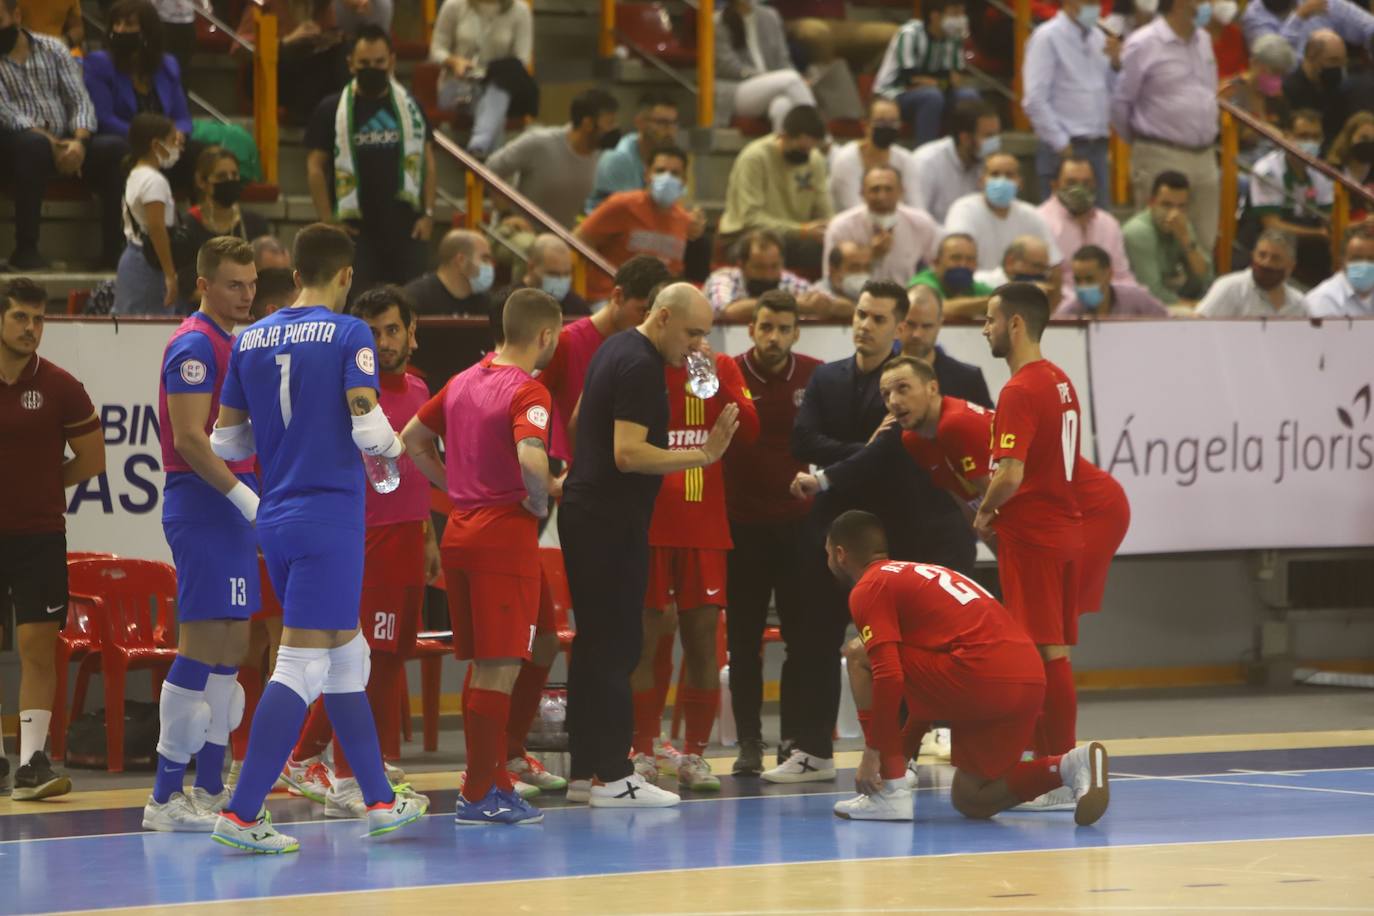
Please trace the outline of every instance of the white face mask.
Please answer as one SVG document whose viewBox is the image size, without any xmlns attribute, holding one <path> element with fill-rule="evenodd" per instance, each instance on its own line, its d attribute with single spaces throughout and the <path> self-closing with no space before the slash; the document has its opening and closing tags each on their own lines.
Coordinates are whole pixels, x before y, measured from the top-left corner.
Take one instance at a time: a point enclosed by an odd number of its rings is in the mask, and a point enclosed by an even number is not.
<svg viewBox="0 0 1374 916">
<path fill-rule="evenodd" d="M 896 212 L 883 214 L 875 213 L 870 213 L 871 220 L 877 229 L 884 231 L 891 230 L 896 224 L 898 218 Z"/>
<path fill-rule="evenodd" d="M 1137 12 L 1144 15 L 1151 16 L 1157 12 L 1158 8 L 1158 0 L 1134 0 L 1134 7 Z"/>
<path fill-rule="evenodd" d="M 870 281 L 870 273 L 851 273 L 842 279 L 840 285 L 840 292 L 850 300 L 857 301 L 861 294 L 864 286 Z"/>
<path fill-rule="evenodd" d="M 941 21 L 941 26 L 945 39 L 956 40 L 962 40 L 967 38 L 970 34 L 967 16 L 946 16 Z"/>
<path fill-rule="evenodd" d="M 176 146 L 169 149 L 165 152 L 161 152 L 157 154 L 158 163 L 161 169 L 169 169 L 176 165 L 179 160 L 182 153 L 182 147 Z"/>
<path fill-rule="evenodd" d="M 1223 26 L 1229 25 L 1235 18 L 1239 10 L 1237 0 L 1217 0 L 1213 3 L 1212 12 L 1212 19 L 1220 25 Z"/>
</svg>

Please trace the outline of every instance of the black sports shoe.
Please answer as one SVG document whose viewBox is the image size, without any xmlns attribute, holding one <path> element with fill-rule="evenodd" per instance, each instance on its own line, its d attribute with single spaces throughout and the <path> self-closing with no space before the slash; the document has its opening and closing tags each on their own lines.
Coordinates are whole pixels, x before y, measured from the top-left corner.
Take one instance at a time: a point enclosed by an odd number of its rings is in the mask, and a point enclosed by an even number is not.
<svg viewBox="0 0 1374 916">
<path fill-rule="evenodd" d="M 732 772 L 734 776 L 758 776 L 763 770 L 763 757 L 765 750 L 765 744 L 761 739 L 751 738 L 742 738 L 739 742 L 738 756 L 733 765 Z"/>
<path fill-rule="evenodd" d="M 8 796 L 11 792 L 10 765 L 8 760 L 5 756 L 0 756 L 0 796 Z"/>
<path fill-rule="evenodd" d="M 44 752 L 39 751 L 32 756 L 29 763 L 19 767 L 15 774 L 12 799 L 17 801 L 42 799 L 66 794 L 71 791 L 72 785 L 69 777 L 54 771 L 49 760 Z"/>
</svg>

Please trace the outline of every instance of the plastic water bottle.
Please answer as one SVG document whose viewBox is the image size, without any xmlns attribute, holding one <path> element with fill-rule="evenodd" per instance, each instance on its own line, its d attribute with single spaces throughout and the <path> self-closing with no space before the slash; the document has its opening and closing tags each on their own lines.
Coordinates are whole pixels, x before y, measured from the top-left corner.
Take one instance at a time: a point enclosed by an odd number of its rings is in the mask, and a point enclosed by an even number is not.
<svg viewBox="0 0 1374 916">
<path fill-rule="evenodd" d="M 688 386 L 693 395 L 703 400 L 710 399 L 718 392 L 720 384 L 715 369 L 714 359 L 706 354 L 696 351 L 690 351 L 687 357 Z"/>
<path fill-rule="evenodd" d="M 373 489 L 380 494 L 389 494 L 398 488 L 400 481 L 400 475 L 397 460 L 381 456 L 375 456 L 364 454 L 362 456 L 368 480 Z"/>
</svg>

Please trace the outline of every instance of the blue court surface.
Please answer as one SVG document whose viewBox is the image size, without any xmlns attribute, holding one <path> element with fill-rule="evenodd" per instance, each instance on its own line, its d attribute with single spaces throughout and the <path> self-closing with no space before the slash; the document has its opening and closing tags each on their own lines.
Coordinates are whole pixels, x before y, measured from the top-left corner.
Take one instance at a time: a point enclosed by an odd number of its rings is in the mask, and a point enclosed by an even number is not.
<svg viewBox="0 0 1374 916">
<path fill-rule="evenodd" d="M 575 877 L 643 874 L 718 867 L 1014 852 L 1374 835 L 1374 748 L 1370 747 L 1323 748 L 1113 758 L 1112 808 L 1096 827 L 1076 829 L 1068 813 L 1006 813 L 987 823 L 966 820 L 950 808 L 947 767 L 924 768 L 915 824 L 847 822 L 834 818 L 830 806 L 852 786 L 852 771 L 841 772 L 838 783 L 787 787 L 727 778 L 719 796 L 691 796 L 679 808 L 647 811 L 593 810 L 551 796 L 538 802 L 548 810 L 543 825 L 518 828 L 460 828 L 453 824 L 454 791 L 431 792 L 432 812 L 421 825 L 380 840 L 362 839 L 359 821 L 323 820 L 316 805 L 275 795 L 270 802 L 277 824 L 302 841 L 299 854 L 274 857 L 246 855 L 215 845 L 204 835 L 141 832 L 139 808 L 63 812 L 58 804 L 44 805 L 41 813 L 0 816 L 0 913 L 27 913 L 286 897 L 306 894 Z"/>
</svg>

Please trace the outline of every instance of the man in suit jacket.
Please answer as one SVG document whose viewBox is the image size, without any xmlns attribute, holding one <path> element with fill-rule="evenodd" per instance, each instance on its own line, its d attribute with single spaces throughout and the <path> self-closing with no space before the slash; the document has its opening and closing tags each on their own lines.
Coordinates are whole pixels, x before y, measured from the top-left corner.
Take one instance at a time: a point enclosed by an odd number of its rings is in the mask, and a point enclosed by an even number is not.
<svg viewBox="0 0 1374 916">
<path fill-rule="evenodd" d="M 948 355 L 936 344 L 943 322 L 943 300 L 939 292 L 929 286 L 919 285 L 909 290 L 909 308 L 906 319 L 898 325 L 894 351 L 916 358 L 933 366 L 941 393 L 992 409 L 994 407 L 983 372 L 978 366 L 958 360 Z"/>
<path fill-rule="evenodd" d="M 796 708 L 781 711 L 792 747 L 778 766 L 762 775 L 771 782 L 802 782 L 834 778 L 832 734 L 840 699 L 839 654 L 850 619 L 845 595 L 828 571 L 824 553 L 825 536 L 831 521 L 843 511 L 862 508 L 879 516 L 886 524 L 893 558 L 925 561 L 963 570 L 971 569 L 974 558 L 974 539 L 958 508 L 900 448 L 881 450 L 886 458 L 867 482 L 844 493 L 821 492 L 806 523 L 800 575 L 804 603 L 799 669 L 806 673 L 804 688 L 793 695 Z M 853 317 L 854 356 L 817 367 L 809 381 L 793 428 L 792 447 L 796 459 L 823 467 L 837 463 L 863 450 L 875 437 L 889 435 L 899 443 L 901 430 L 889 421 L 878 389 L 882 366 L 893 354 L 893 343 L 908 311 L 907 293 L 900 284 L 872 281 L 863 288 Z"/>
</svg>

